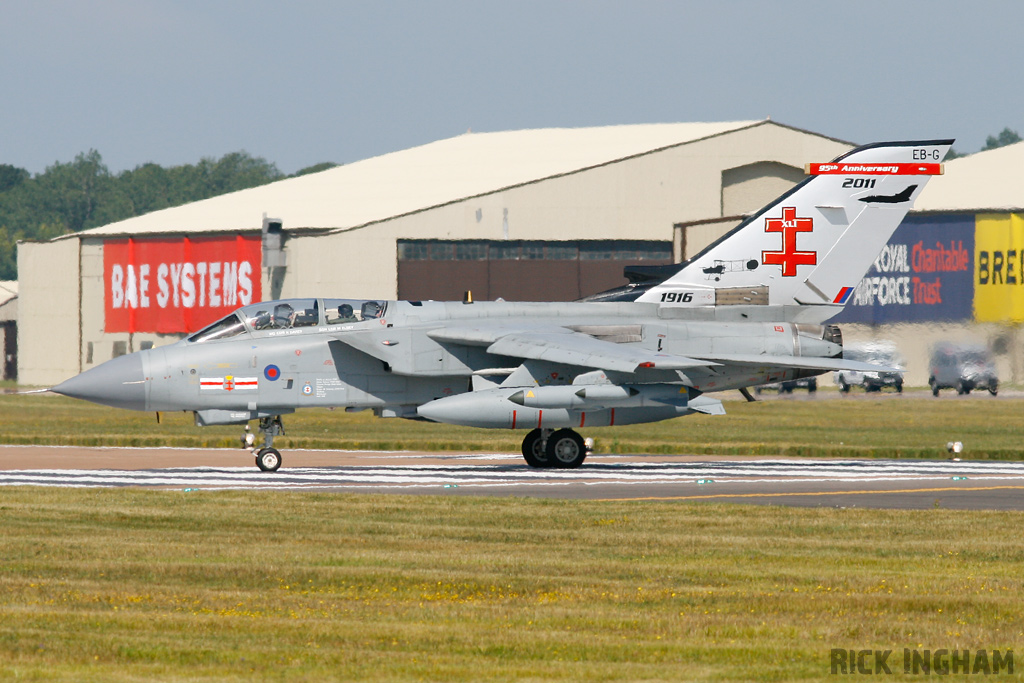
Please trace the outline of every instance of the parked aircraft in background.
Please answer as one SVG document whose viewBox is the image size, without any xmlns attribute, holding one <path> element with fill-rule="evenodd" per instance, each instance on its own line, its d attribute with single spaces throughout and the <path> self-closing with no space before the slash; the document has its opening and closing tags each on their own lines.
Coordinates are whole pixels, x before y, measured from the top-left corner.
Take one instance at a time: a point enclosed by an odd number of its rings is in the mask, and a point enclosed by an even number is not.
<svg viewBox="0 0 1024 683">
<path fill-rule="evenodd" d="M 841 330 L 824 323 L 840 309 L 946 155 L 952 140 L 876 143 L 853 150 L 830 163 L 807 165 L 809 177 L 687 262 L 671 266 L 626 268 L 631 284 L 573 303 L 388 301 L 314 298 L 259 303 L 244 307 L 180 342 L 116 358 L 53 387 L 54 392 L 117 407 L 151 411 L 193 411 L 198 425 L 246 424 L 257 419 L 265 442 L 256 449 L 256 463 L 262 470 L 277 470 L 282 460 L 272 441 L 282 431 L 282 416 L 308 406 L 371 409 L 378 415 L 488 428 L 528 430 L 522 444 L 523 456 L 532 467 L 578 467 L 587 454 L 578 430 L 598 426 L 644 423 L 695 413 L 720 414 L 725 410 L 712 393 L 845 370 L 875 371 L 887 369 L 843 358 Z"/>
</svg>

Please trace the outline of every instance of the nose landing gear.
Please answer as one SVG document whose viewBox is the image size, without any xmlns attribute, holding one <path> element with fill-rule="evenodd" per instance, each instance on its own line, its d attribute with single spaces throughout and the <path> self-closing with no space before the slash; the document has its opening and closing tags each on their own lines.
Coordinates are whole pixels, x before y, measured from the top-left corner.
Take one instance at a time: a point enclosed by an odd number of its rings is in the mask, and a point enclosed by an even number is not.
<svg viewBox="0 0 1024 683">
<path fill-rule="evenodd" d="M 282 458 L 280 452 L 272 446 L 274 436 L 285 434 L 280 414 L 268 417 L 260 418 L 259 425 L 259 430 L 263 438 L 263 445 L 257 450 L 255 446 L 255 436 L 250 432 L 248 424 L 242 437 L 243 448 L 255 453 L 255 462 L 261 471 L 268 472 L 276 472 L 282 464 Z"/>
</svg>

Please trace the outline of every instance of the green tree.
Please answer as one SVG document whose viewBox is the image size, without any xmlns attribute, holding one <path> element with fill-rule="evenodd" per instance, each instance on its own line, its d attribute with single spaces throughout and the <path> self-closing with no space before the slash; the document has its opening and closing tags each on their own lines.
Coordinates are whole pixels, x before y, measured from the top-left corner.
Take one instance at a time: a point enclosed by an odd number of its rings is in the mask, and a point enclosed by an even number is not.
<svg viewBox="0 0 1024 683">
<path fill-rule="evenodd" d="M 0 165 L 0 279 L 16 278 L 16 242 L 20 240 L 41 240 L 103 225 L 150 212 L 268 183 L 285 177 L 274 164 L 242 151 L 227 154 L 219 159 L 204 158 L 198 163 L 165 168 L 151 162 L 115 175 L 111 174 L 96 149 L 77 155 L 70 163 L 57 162 L 32 178 L 26 170 L 7 165 Z"/>
<path fill-rule="evenodd" d="M 12 231 L 4 225 L 0 225 L 0 280 L 17 280 L 17 242 L 27 239 L 25 234 L 19 231 Z M 38 226 L 36 233 L 31 239 L 42 240 L 52 239 L 66 233 L 61 226 L 49 224 Z"/>
<path fill-rule="evenodd" d="M 0 280 L 11 280 L 16 279 L 16 244 L 17 240 L 16 236 L 11 233 L 6 226 L 0 225 Z"/>
<path fill-rule="evenodd" d="M 30 174 L 27 170 L 7 164 L 0 164 L 0 194 L 17 186 L 29 178 Z"/>
<path fill-rule="evenodd" d="M 126 198 L 130 206 L 132 215 L 140 215 L 172 206 L 176 203 L 171 192 L 171 172 L 154 163 L 146 163 L 131 170 L 120 173 L 117 178 L 119 188 Z"/>
<path fill-rule="evenodd" d="M 198 168 L 205 196 L 209 197 L 253 187 L 284 178 L 284 176 L 275 165 L 259 157 L 252 157 L 243 151 L 226 154 L 219 160 L 205 158 L 200 161 Z"/>
<path fill-rule="evenodd" d="M 330 169 L 335 167 L 339 164 L 332 162 L 323 162 L 300 169 L 290 177 L 297 177 Z"/>
<path fill-rule="evenodd" d="M 1017 132 L 1006 127 L 996 136 L 988 136 L 985 145 L 981 151 L 986 151 L 1023 141 L 1021 137 Z"/>
<path fill-rule="evenodd" d="M 70 163 L 55 163 L 33 179 L 32 183 L 23 184 L 29 195 L 27 199 L 34 214 L 32 222 L 38 225 L 45 223 L 59 223 L 68 231 L 75 232 L 122 219 L 131 215 L 130 206 L 113 185 L 113 179 L 100 154 L 95 150 L 80 154 Z"/>
<path fill-rule="evenodd" d="M 121 173 L 117 177 L 119 189 L 129 201 L 134 215 L 138 215 L 268 183 L 285 177 L 274 165 L 261 158 L 253 157 L 242 151 L 227 154 L 220 159 L 204 158 L 197 164 L 176 166 L 166 169 L 156 164 L 149 163 Z"/>
</svg>

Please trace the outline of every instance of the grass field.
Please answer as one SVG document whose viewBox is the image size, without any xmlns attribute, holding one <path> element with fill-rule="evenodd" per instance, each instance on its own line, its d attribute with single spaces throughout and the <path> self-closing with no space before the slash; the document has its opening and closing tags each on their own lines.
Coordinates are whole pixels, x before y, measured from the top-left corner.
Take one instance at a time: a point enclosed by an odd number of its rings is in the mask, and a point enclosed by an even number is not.
<svg viewBox="0 0 1024 683">
<path fill-rule="evenodd" d="M 5 487 L 0 512 L 0 678 L 7 680 L 532 680 L 828 680 L 830 649 L 1007 649 L 1024 639 L 1021 515 L 1006 512 L 898 511 L 452 497 L 359 496 L 286 492 L 75 491 Z"/>
<path fill-rule="evenodd" d="M 585 435 L 596 437 L 598 452 L 867 457 L 946 457 L 944 445 L 951 440 L 964 442 L 966 458 L 1024 459 L 1024 399 L 944 396 L 938 400 L 921 391 L 915 395 L 800 400 L 772 399 L 749 404 L 741 400 L 726 400 L 727 416 L 695 415 L 659 423 L 587 430 Z M 119 410 L 52 395 L 0 395 L 0 443 L 132 446 L 189 446 L 238 447 L 241 430 L 237 427 L 195 427 L 190 413 L 164 414 L 160 425 L 153 414 Z M 284 418 L 287 435 L 274 441 L 280 449 L 303 448 L 394 450 L 486 450 L 518 452 L 524 431 L 486 430 L 373 417 L 369 411 L 355 414 L 312 408 Z"/>
<path fill-rule="evenodd" d="M 892 671 L 901 676 L 901 649 L 1013 649 L 1024 637 L 1024 543 L 1020 512 L 802 509 L 670 502 L 580 501 L 281 492 L 78 490 L 0 487 L 0 680 L 127 681 L 176 680 L 565 680 L 829 680 L 831 648 L 893 650 Z M 927 457 L 945 457 L 945 441 L 963 440 L 967 457 L 1022 458 L 1024 400 L 903 396 L 866 399 L 729 401 L 726 417 L 692 417 L 649 425 L 590 431 L 604 451 Z M 119 411 L 52 396 L 0 396 L 0 443 L 58 443 L 100 445 L 236 445 L 238 428 L 195 428 L 187 414 L 166 415 L 158 426 L 153 415 Z M 311 410 L 285 420 L 291 434 L 278 445 L 293 447 L 517 450 L 521 433 L 458 428 Z"/>
</svg>

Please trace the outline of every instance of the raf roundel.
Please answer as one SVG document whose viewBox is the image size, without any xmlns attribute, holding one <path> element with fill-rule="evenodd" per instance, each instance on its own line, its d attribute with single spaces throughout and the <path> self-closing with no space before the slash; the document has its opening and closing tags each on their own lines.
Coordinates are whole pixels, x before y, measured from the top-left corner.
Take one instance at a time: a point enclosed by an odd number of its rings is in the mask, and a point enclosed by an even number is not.
<svg viewBox="0 0 1024 683">
<path fill-rule="evenodd" d="M 281 372 L 278 366 L 272 364 L 265 367 L 264 374 L 267 380 L 273 381 L 277 380 L 281 376 Z"/>
</svg>

